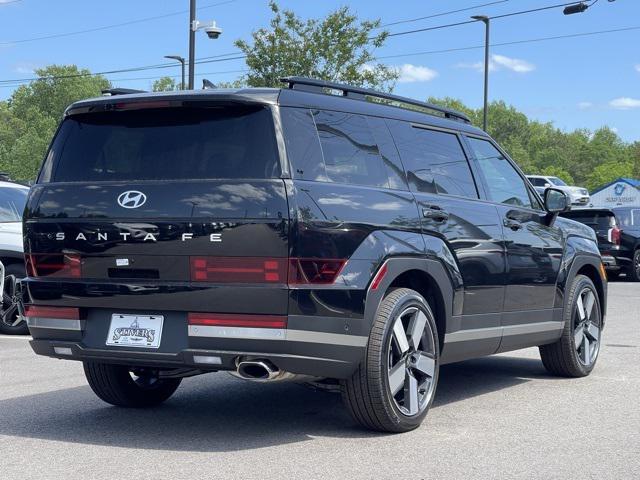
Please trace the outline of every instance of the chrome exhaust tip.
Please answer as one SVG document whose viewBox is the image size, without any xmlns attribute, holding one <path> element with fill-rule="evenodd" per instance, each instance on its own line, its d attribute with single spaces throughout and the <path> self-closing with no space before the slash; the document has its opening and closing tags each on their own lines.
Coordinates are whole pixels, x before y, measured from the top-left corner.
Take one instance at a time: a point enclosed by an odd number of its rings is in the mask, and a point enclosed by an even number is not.
<svg viewBox="0 0 640 480">
<path fill-rule="evenodd" d="M 238 363 L 236 374 L 241 378 L 249 380 L 264 381 L 274 380 L 281 374 L 280 370 L 268 361 L 264 360 L 245 360 Z"/>
</svg>

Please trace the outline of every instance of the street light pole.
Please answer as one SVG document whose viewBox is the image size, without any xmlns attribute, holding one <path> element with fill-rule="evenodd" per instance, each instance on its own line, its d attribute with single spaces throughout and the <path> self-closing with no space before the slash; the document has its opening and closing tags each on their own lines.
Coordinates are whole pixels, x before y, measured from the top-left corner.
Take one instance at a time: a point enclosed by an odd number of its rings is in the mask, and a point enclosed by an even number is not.
<svg viewBox="0 0 640 480">
<path fill-rule="evenodd" d="M 180 62 L 181 66 L 181 82 L 180 89 L 183 90 L 185 89 L 185 60 L 183 57 L 176 55 L 166 55 L 168 56 L 164 56 L 164 58 L 176 60 L 176 61 Z"/>
<path fill-rule="evenodd" d="M 195 31 L 193 25 L 196 19 L 196 0 L 190 0 L 189 32 L 189 72 L 188 89 L 193 91 L 194 87 L 195 61 Z"/>
<path fill-rule="evenodd" d="M 486 131 L 487 129 L 488 101 L 489 68 L 489 55 L 490 33 L 490 18 L 486 16 L 479 15 L 470 17 L 478 21 L 482 21 L 485 25 L 485 47 L 484 70 L 484 91 L 483 114 L 483 130 Z"/>
</svg>

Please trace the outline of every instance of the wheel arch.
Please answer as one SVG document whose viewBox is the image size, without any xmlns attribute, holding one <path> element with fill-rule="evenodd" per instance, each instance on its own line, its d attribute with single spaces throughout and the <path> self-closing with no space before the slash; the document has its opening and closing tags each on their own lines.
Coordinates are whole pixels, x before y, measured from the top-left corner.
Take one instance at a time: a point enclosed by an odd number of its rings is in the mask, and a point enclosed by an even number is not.
<svg viewBox="0 0 640 480">
<path fill-rule="evenodd" d="M 606 315 L 607 299 L 607 281 L 602 277 L 601 270 L 601 261 L 599 257 L 594 257 L 590 255 L 579 255 L 574 260 L 570 271 L 569 278 L 571 282 L 578 275 L 586 275 L 593 283 L 597 292 L 602 314 L 603 324 Z M 568 283 L 567 288 L 569 287 L 570 283 Z"/>
<path fill-rule="evenodd" d="M 368 289 L 365 304 L 365 317 L 371 327 L 379 304 L 390 289 L 403 287 L 412 289 L 420 293 L 429 303 L 434 313 L 440 346 L 441 350 L 444 342 L 444 337 L 452 315 L 454 299 L 454 289 L 450 278 L 445 268 L 440 261 L 428 258 L 388 258 L 380 267 Z M 377 288 L 372 288 L 373 283 L 381 275 Z"/>
</svg>

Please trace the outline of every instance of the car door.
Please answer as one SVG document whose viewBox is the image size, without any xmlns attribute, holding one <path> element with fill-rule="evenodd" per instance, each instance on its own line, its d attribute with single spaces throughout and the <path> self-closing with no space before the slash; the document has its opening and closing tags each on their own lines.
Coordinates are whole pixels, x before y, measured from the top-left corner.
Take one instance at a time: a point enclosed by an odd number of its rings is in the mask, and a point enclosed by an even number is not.
<svg viewBox="0 0 640 480">
<path fill-rule="evenodd" d="M 448 361 L 496 352 L 501 335 L 500 316 L 504 299 L 504 278 L 506 266 L 504 249 L 502 243 L 502 231 L 494 205 L 479 201 L 478 189 L 458 133 L 399 121 L 388 121 L 406 171 L 409 186 L 416 199 L 422 219 L 422 230 L 427 235 L 435 235 L 444 240 L 455 257 L 464 285 L 463 303 L 459 323 L 446 333 L 443 354 Z"/>
<path fill-rule="evenodd" d="M 503 314 L 502 318 L 503 340 L 500 349 L 506 350 L 530 344 L 538 344 L 547 337 L 554 338 L 561 323 L 561 308 L 555 308 L 557 291 L 556 286 L 562 258 L 564 241 L 562 229 L 548 224 L 548 216 L 531 190 L 522 174 L 493 142 L 486 138 L 467 136 L 467 142 L 474 158 L 474 165 L 482 180 L 488 200 L 496 205 L 501 221 L 507 255 L 507 272 Z"/>
</svg>

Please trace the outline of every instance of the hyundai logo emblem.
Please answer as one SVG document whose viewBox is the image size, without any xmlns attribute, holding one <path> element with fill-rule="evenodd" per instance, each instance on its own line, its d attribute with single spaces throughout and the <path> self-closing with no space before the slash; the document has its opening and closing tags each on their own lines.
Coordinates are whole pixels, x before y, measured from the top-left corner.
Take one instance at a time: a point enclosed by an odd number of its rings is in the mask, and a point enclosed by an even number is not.
<svg viewBox="0 0 640 480">
<path fill-rule="evenodd" d="M 139 191 L 131 190 L 133 191 L 126 191 L 122 193 L 118 196 L 117 201 L 120 206 L 124 208 L 131 209 L 138 208 L 145 204 L 147 198 L 145 194 Z"/>
</svg>

